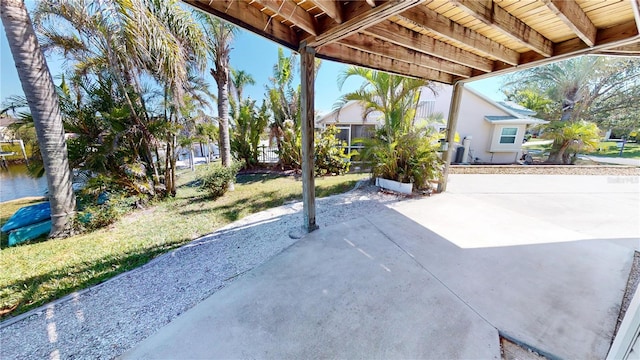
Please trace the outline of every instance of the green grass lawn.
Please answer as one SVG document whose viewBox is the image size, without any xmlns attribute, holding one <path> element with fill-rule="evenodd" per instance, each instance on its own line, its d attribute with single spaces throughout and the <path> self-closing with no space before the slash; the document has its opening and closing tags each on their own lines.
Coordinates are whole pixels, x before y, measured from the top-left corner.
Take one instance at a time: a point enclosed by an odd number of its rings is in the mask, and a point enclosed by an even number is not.
<svg viewBox="0 0 640 360">
<path fill-rule="evenodd" d="M 601 142 L 599 145 L 599 149 L 595 151 L 587 153 L 587 155 L 599 156 L 608 157 L 620 157 L 620 148 L 618 148 L 616 142 L 606 141 L 608 142 Z M 640 158 L 640 144 L 636 143 L 627 142 L 624 147 L 622 157 L 625 158 Z"/>
<path fill-rule="evenodd" d="M 600 142 L 597 150 L 590 152 L 583 152 L 583 154 L 587 155 L 609 157 L 620 157 L 620 148 L 617 147 L 617 143 L 612 141 L 606 141 L 604 142 Z M 625 145 L 622 156 L 624 158 L 640 158 L 640 144 L 628 142 Z M 524 150 L 537 150 L 542 151 L 542 153 L 548 152 L 551 148 L 552 144 L 545 144 L 539 145 L 533 140 L 532 140 L 523 147 Z"/>
<path fill-rule="evenodd" d="M 176 198 L 161 202 L 151 207 L 133 212 L 107 228 L 61 240 L 38 242 L 0 250 L 0 317 L 14 316 L 73 292 L 101 282 L 118 274 L 141 266 L 155 257 L 250 214 L 283 204 L 288 201 L 301 198 L 302 183 L 298 178 L 272 175 L 239 175 L 234 192 L 229 192 L 217 200 L 210 199 L 193 184 L 197 173 L 186 171 L 179 175 L 179 188 Z M 351 174 L 342 176 L 316 178 L 316 197 L 322 197 L 351 190 L 357 181 L 368 176 L 367 174 Z M 24 203 L 14 201 L 2 204 L 2 218 L 3 222 Z"/>
</svg>

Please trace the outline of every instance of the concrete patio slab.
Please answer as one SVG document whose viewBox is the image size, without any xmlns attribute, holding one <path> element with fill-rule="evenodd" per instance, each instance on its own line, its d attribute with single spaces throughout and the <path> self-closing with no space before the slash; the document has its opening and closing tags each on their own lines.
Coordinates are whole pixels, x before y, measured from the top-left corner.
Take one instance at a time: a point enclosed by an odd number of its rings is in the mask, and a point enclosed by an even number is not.
<svg viewBox="0 0 640 360">
<path fill-rule="evenodd" d="M 553 358 L 572 359 L 605 359 L 611 341 L 631 265 L 633 253 L 629 246 L 623 246 L 607 240 L 592 240 L 541 244 L 462 248 L 416 223 L 409 222 L 405 215 L 398 213 L 386 213 L 370 217 L 371 223 L 385 234 L 391 234 L 397 243 L 461 299 L 507 337 L 527 345 Z M 422 207 L 419 213 L 424 214 L 426 209 Z"/>
<path fill-rule="evenodd" d="M 601 359 L 605 357 L 611 341 L 634 252 L 640 248 L 640 185 L 637 177 L 537 175 L 457 175 L 452 178 L 448 192 L 432 198 L 399 203 L 391 206 L 398 214 L 385 214 L 385 221 L 369 217 L 383 233 L 392 233 L 397 242 L 461 298 L 503 333 L 551 355 L 562 358 Z M 407 218 L 425 229 L 420 237 L 414 237 Z"/>
<path fill-rule="evenodd" d="M 126 354 L 121 358 L 300 358 L 305 359 L 328 358 L 366 359 L 387 358 L 461 359 L 477 358 L 497 360 L 500 356 L 498 332 L 420 265 L 414 261 L 392 241 L 372 226 L 366 219 L 362 218 L 317 231 L 195 307 Z"/>
<path fill-rule="evenodd" d="M 193 308 L 122 357 L 129 358 L 499 358 L 498 332 L 554 358 L 583 359 L 603 359 L 609 349 L 634 252 L 639 246 L 638 220 L 640 215 L 637 177 L 612 178 L 592 176 L 488 175 L 454 175 L 446 194 L 397 203 L 381 212 L 364 214 L 362 218 L 324 228 L 315 232 Z"/>
</svg>

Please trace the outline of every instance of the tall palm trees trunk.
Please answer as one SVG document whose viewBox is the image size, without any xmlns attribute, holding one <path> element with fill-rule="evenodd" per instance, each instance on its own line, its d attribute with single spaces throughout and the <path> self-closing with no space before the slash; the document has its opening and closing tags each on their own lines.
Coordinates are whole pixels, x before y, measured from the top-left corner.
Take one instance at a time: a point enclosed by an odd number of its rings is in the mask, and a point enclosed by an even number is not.
<svg viewBox="0 0 640 360">
<path fill-rule="evenodd" d="M 212 68 L 211 73 L 216 81 L 218 89 L 218 105 L 219 127 L 219 144 L 222 167 L 230 167 L 232 161 L 231 156 L 229 124 L 229 94 L 228 90 L 229 86 L 229 76 L 228 63 L 222 64 L 225 59 L 221 59 L 224 60 L 219 62 L 218 61 L 215 72 Z M 230 181 L 228 185 L 228 190 L 233 191 L 234 189 L 234 182 Z"/>
<path fill-rule="evenodd" d="M 570 154 L 565 153 L 569 145 L 558 141 L 554 141 L 553 145 L 548 158 L 544 163 L 551 164 L 571 164 Z M 562 102 L 562 113 L 560 121 L 567 122 L 572 120 L 574 110 L 578 95 L 578 87 L 574 86 L 568 90 Z"/>
<path fill-rule="evenodd" d="M 212 74 L 216 81 L 218 89 L 218 108 L 219 124 L 220 154 L 223 167 L 228 167 L 231 165 L 230 141 L 229 128 L 229 91 L 228 93 L 229 76 L 228 69 L 224 68 L 218 67 L 217 71 L 211 71 Z"/>
<path fill-rule="evenodd" d="M 52 226 L 50 237 L 61 237 L 68 233 L 75 210 L 75 198 L 72 187 L 72 175 L 69 166 L 65 135 L 58 99 L 50 72 L 43 54 L 41 50 L 27 10 L 22 0 L 0 0 L 0 10 L 2 21 L 22 86 L 30 108 L 45 169 L 50 199 Z"/>
</svg>

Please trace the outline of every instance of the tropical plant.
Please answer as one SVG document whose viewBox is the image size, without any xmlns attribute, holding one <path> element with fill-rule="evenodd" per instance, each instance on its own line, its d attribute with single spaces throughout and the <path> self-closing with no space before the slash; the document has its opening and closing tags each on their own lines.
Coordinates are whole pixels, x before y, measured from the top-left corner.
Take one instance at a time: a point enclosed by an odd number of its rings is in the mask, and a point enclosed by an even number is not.
<svg viewBox="0 0 640 360">
<path fill-rule="evenodd" d="M 301 86 L 294 83 L 298 69 L 297 55 L 293 53 L 288 57 L 284 56 L 284 51 L 279 47 L 277 61 L 273 68 L 273 75 L 270 79 L 271 85 L 266 87 L 268 106 L 272 114 L 272 120 L 269 126 L 269 139 L 271 144 L 275 140 L 278 150 L 281 167 L 299 169 L 301 165 Z M 321 64 L 320 60 L 316 58 L 314 76 L 318 73 Z"/>
<path fill-rule="evenodd" d="M 428 128 L 411 128 L 405 133 L 398 135 L 394 141 L 390 143 L 380 138 L 368 139 L 363 140 L 365 145 L 361 155 L 362 159 L 371 167 L 373 176 L 405 183 L 413 183 L 416 189 L 429 189 L 432 181 L 439 179 L 442 171 L 442 162 L 437 152 L 439 145 L 438 141 L 439 135 Z"/>
<path fill-rule="evenodd" d="M 208 116 L 203 116 L 204 121 L 196 124 L 196 135 L 201 144 L 206 141 L 207 147 L 207 153 L 206 160 L 208 164 L 211 160 L 211 142 L 217 142 L 218 130 L 217 126 L 213 123 L 212 119 Z M 200 152 L 204 154 L 204 150 Z"/>
<path fill-rule="evenodd" d="M 232 162 L 230 142 L 229 119 L 229 94 L 230 68 L 229 64 L 230 58 L 231 44 L 239 29 L 233 25 L 222 20 L 203 13 L 199 13 L 202 25 L 206 36 L 207 50 L 214 65 L 210 72 L 216 82 L 218 90 L 218 115 L 219 137 L 219 146 L 222 164 L 225 167 L 230 167 Z M 232 190 L 233 186 L 232 181 L 229 185 Z"/>
<path fill-rule="evenodd" d="M 142 163 L 153 183 L 153 189 L 175 195 L 175 154 L 178 115 L 184 105 L 184 94 L 193 94 L 193 73 L 204 70 L 206 55 L 202 31 L 189 12 L 183 9 L 177 0 L 160 1 L 152 0 L 132 0 L 126 1 L 110 0 L 97 2 L 84 0 L 47 0 L 39 3 L 36 14 L 46 49 L 62 51 L 70 63 L 70 114 L 65 117 L 74 121 L 73 111 L 98 110 L 97 117 L 87 111 L 87 120 L 95 116 L 94 122 L 109 121 L 109 116 L 103 117 L 103 113 L 110 113 L 113 109 L 119 111 L 116 127 L 124 127 L 127 134 L 117 137 L 118 151 L 123 151 L 131 164 Z M 160 139 L 167 139 L 164 186 L 159 171 L 161 166 L 158 148 Z M 91 99 L 97 87 L 103 93 L 98 96 L 106 101 L 103 106 Z M 142 84 L 150 81 L 152 89 L 159 88 L 164 91 L 151 91 Z M 165 108 L 154 113 L 153 105 L 159 105 Z"/>
<path fill-rule="evenodd" d="M 417 103 L 422 89 L 427 89 L 435 94 L 436 90 L 435 85 L 426 80 L 404 77 L 382 72 L 356 67 L 350 67 L 341 73 L 338 82 L 339 89 L 343 86 L 346 80 L 354 76 L 362 78 L 364 82 L 358 90 L 343 95 L 337 103 L 335 107 L 340 108 L 350 101 L 357 101 L 363 106 L 363 120 L 371 114 L 378 115 L 382 121 L 382 126 L 379 132 L 380 137 L 391 143 L 400 135 L 408 132 L 414 124 Z"/>
<path fill-rule="evenodd" d="M 548 98 L 552 100 L 547 119 L 565 121 L 577 121 L 582 120 L 595 122 L 611 127 L 619 127 L 629 130 L 634 127 L 640 114 L 640 78 L 640 67 L 637 59 L 595 57 L 585 56 L 543 66 L 520 72 L 510 78 L 506 85 L 508 94 L 517 94 L 524 89 L 538 92 L 539 98 Z M 563 152 L 567 149 L 562 142 L 554 142 L 547 162 L 560 164 L 569 162 L 569 156 Z M 558 131 L 553 127 L 560 125 L 553 125 L 550 131 Z"/>
<path fill-rule="evenodd" d="M 342 141 L 336 137 L 340 130 L 333 125 L 326 127 L 316 138 L 315 145 L 315 174 L 318 176 L 323 176 L 328 174 L 333 175 L 341 175 L 349 172 L 350 162 L 350 158 L 356 154 L 353 152 L 348 155 L 346 153 L 346 142 Z"/>
<path fill-rule="evenodd" d="M 243 91 L 246 85 L 255 85 L 255 80 L 252 75 L 243 70 L 239 70 L 231 69 L 231 77 L 230 84 L 235 94 L 235 101 L 238 105 L 242 102 L 243 96 Z"/>
<path fill-rule="evenodd" d="M 112 224 L 134 209 L 139 200 L 137 196 L 131 196 L 127 193 L 115 192 L 108 193 L 104 192 L 100 192 L 98 196 L 91 194 L 81 194 L 79 198 L 79 210 L 76 217 L 75 226 L 78 232 L 92 231 Z M 99 180 L 98 176 L 91 180 Z"/>
<path fill-rule="evenodd" d="M 268 105 L 272 115 L 272 120 L 269 126 L 270 131 L 269 135 L 271 144 L 275 140 L 278 149 L 281 165 L 288 166 L 292 166 L 291 158 L 297 158 L 296 154 L 292 154 L 284 153 L 283 145 L 283 141 L 285 134 L 285 123 L 289 122 L 289 130 L 288 139 L 294 141 L 301 136 L 299 135 L 300 121 L 300 108 L 299 104 L 300 96 L 300 88 L 293 86 L 294 74 L 297 69 L 297 57 L 293 52 L 289 58 L 285 56 L 282 48 L 278 48 L 278 60 L 273 67 L 273 76 L 270 77 L 271 85 L 266 87 Z M 287 144 L 286 148 L 293 151 L 297 148 L 294 144 Z"/>
<path fill-rule="evenodd" d="M 505 94 L 507 100 L 514 102 L 532 111 L 536 112 L 536 117 L 544 119 L 550 119 L 550 113 L 552 110 L 553 100 L 547 95 L 539 89 L 538 89 L 533 86 L 513 90 L 513 92 L 506 91 Z"/>
<path fill-rule="evenodd" d="M 296 126 L 293 120 L 286 120 L 283 125 L 280 149 L 278 151 L 280 165 L 285 168 L 297 169 L 301 169 L 302 163 L 302 157 L 301 153 L 302 143 L 302 138 L 300 128 Z"/>
<path fill-rule="evenodd" d="M 236 114 L 235 106 L 230 113 L 233 120 L 233 137 L 231 140 L 231 148 L 235 157 L 243 162 L 245 167 L 250 167 L 258 164 L 258 149 L 261 135 L 265 132 L 269 119 L 267 104 L 263 101 L 261 108 L 257 108 L 254 100 L 246 99 L 237 107 L 238 111 Z"/>
<path fill-rule="evenodd" d="M 547 126 L 543 134 L 544 139 L 545 138 L 554 140 L 554 144 L 559 144 L 559 151 L 555 153 L 554 157 L 550 156 L 548 161 L 554 163 L 573 164 L 577 158 L 578 152 L 584 150 L 588 151 L 597 149 L 600 137 L 600 131 L 595 123 L 583 121 L 568 122 L 554 121 Z"/>
<path fill-rule="evenodd" d="M 415 117 L 417 104 L 423 89 L 436 93 L 435 85 L 425 80 L 413 79 L 366 69 L 351 67 L 341 74 L 338 83 L 341 88 L 347 79 L 353 76 L 361 77 L 365 81 L 358 90 L 344 95 L 337 104 L 338 109 L 350 101 L 359 101 L 364 108 L 363 120 L 371 114 L 378 115 L 382 125 L 377 131 L 374 139 L 363 139 L 364 147 L 361 155 L 363 160 L 370 165 L 374 176 L 401 182 L 413 182 L 415 187 L 419 189 L 429 187 L 429 182 L 439 177 L 441 171 L 440 160 L 437 152 L 439 135 L 433 131 L 431 127 L 415 127 Z"/>
<path fill-rule="evenodd" d="M 17 68 L 19 77 L 31 111 L 46 175 L 50 198 L 52 228 L 49 237 L 61 237 L 68 234 L 75 211 L 75 196 L 72 189 L 72 175 L 69 163 L 62 118 L 54 84 L 43 54 L 38 43 L 37 37 L 29 15 L 23 1 L 19 0 L 1 0 L 0 5 L 0 13 L 10 49 Z"/>
</svg>

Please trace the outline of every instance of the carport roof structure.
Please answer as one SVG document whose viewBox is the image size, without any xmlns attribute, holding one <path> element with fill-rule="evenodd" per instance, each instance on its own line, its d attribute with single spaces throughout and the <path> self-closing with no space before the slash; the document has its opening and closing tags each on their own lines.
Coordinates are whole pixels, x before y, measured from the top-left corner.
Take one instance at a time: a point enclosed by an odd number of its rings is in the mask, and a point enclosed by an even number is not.
<svg viewBox="0 0 640 360">
<path fill-rule="evenodd" d="M 466 82 L 507 73 L 577 56 L 590 54 L 640 56 L 640 0 L 359 0 L 353 1 L 315 0 L 181 0 L 186 3 L 301 53 L 303 190 L 305 228 L 309 231 L 315 229 L 315 203 L 313 171 L 313 57 L 449 84 L 455 84 L 447 132 L 447 142 L 453 142 L 462 85 Z M 444 180 L 440 190 L 446 190 L 447 167 L 445 167 Z M 448 149 L 443 156 L 446 165 L 451 154 Z"/>
<path fill-rule="evenodd" d="M 304 44 L 315 49 L 316 57 L 449 84 L 462 80 L 474 79 L 512 71 L 584 54 L 640 54 L 640 6 L 638 0 L 397 0 L 382 1 L 368 0 L 344 1 L 322 0 L 214 0 L 210 1 L 182 0 L 187 3 L 296 51 Z"/>
</svg>

